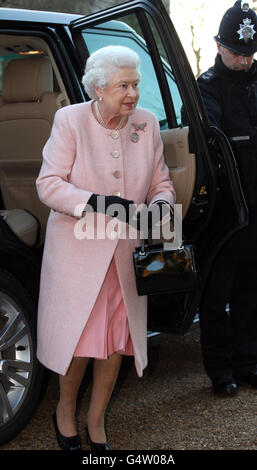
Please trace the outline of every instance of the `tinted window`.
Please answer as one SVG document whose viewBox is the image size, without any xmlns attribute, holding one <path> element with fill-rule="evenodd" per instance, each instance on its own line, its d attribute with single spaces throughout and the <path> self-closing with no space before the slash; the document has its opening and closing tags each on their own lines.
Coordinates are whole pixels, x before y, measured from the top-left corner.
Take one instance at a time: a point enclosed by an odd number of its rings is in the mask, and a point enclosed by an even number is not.
<svg viewBox="0 0 257 470">
<path fill-rule="evenodd" d="M 138 106 L 142 107 L 151 111 L 156 115 L 160 123 L 161 128 L 166 128 L 167 118 L 164 106 L 163 101 L 155 71 L 146 43 L 135 15 L 130 15 L 122 18 L 122 22 L 114 20 L 103 23 L 92 28 L 87 28 L 82 31 L 82 35 L 90 54 L 101 47 L 109 45 L 122 45 L 127 46 L 134 50 L 139 54 L 141 61 L 142 82 L 140 88 L 140 98 Z M 181 100 L 176 83 L 173 76 L 171 68 L 163 57 L 162 61 L 168 83 L 170 88 L 176 114 L 177 126 L 181 123 L 180 115 L 181 105 Z"/>
</svg>

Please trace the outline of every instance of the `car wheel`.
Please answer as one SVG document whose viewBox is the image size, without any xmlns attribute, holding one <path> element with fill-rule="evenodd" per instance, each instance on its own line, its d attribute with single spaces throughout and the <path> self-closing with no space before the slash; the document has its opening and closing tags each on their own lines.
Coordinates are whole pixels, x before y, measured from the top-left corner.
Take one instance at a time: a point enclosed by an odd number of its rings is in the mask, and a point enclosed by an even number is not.
<svg viewBox="0 0 257 470">
<path fill-rule="evenodd" d="M 36 314 L 35 307 L 30 297 L 21 284 L 10 274 L 4 271 L 0 271 L 0 445 L 14 438 L 28 422 L 36 408 L 40 398 L 44 374 L 44 369 L 36 359 L 36 341 L 35 328 Z"/>
</svg>

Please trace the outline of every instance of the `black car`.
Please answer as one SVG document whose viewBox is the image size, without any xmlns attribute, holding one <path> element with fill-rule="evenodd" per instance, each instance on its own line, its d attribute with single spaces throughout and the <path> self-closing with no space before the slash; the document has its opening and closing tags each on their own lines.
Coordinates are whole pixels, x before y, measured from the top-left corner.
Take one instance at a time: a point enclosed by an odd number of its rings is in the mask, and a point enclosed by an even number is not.
<svg viewBox="0 0 257 470">
<path fill-rule="evenodd" d="M 12 439 L 30 419 L 40 398 L 45 369 L 36 360 L 36 317 L 41 263 L 48 209 L 39 200 L 35 186 L 42 159 L 42 149 L 49 135 L 55 112 L 60 107 L 88 100 L 80 81 L 88 54 L 100 47 L 111 44 L 127 45 L 138 52 L 142 61 L 142 90 L 139 105 L 152 111 L 157 115 L 165 147 L 165 156 L 177 193 L 177 202 L 183 206 L 183 239 L 194 244 L 199 276 L 198 286 L 192 291 L 178 293 L 171 290 L 167 295 L 149 296 L 149 331 L 184 334 L 190 327 L 203 296 L 208 277 L 217 253 L 235 231 L 242 229 L 247 223 L 247 211 L 233 154 L 226 138 L 219 130 L 209 127 L 196 82 L 176 32 L 161 0 L 133 0 L 86 17 L 67 14 L 0 8 L 0 262 L 0 444 Z"/>
</svg>

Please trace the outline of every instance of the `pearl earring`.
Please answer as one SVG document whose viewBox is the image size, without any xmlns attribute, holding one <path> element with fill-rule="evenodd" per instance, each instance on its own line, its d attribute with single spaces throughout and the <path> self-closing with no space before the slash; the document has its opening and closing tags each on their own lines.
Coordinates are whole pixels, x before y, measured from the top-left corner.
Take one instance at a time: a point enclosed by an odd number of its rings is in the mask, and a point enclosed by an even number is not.
<svg viewBox="0 0 257 470">
<path fill-rule="evenodd" d="M 103 101 L 103 98 L 101 97 L 98 98 L 99 101 Z"/>
</svg>

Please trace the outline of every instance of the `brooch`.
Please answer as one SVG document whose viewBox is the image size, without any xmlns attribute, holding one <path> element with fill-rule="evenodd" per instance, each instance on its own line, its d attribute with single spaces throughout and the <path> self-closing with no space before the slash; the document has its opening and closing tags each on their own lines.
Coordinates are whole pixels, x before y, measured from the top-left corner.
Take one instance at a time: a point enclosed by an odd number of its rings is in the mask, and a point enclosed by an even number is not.
<svg viewBox="0 0 257 470">
<path fill-rule="evenodd" d="M 138 131 L 144 131 L 145 128 L 147 124 L 145 121 L 145 123 L 139 124 L 133 123 L 131 124 L 134 128 L 135 131 L 131 134 L 130 138 L 132 142 L 137 143 L 139 140 L 139 136 Z"/>
</svg>

